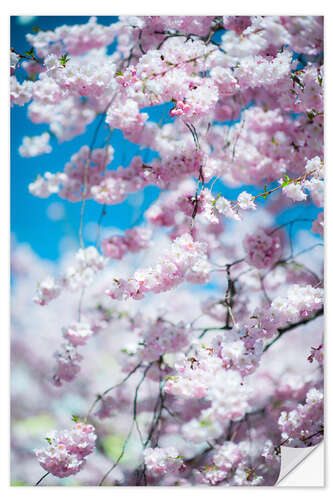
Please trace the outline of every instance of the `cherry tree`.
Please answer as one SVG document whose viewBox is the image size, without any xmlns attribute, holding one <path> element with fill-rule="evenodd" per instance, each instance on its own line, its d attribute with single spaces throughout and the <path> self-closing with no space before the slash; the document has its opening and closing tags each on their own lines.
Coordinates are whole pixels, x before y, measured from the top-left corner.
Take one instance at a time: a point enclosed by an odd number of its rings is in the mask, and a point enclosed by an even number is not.
<svg viewBox="0 0 333 500">
<path fill-rule="evenodd" d="M 33 382 L 34 394 L 20 394 L 21 408 L 30 408 L 26 398 L 33 398 L 33 405 L 56 416 L 45 436 L 38 432 L 36 449 L 27 449 L 18 432 L 13 435 L 23 480 L 30 484 L 151 485 L 274 485 L 280 472 L 281 446 L 308 447 L 323 439 L 323 192 L 323 18 L 314 16 L 120 16 L 116 22 L 106 26 L 93 17 L 84 25 L 59 26 L 53 31 L 36 30 L 26 38 L 32 49 L 21 54 L 19 47 L 11 48 L 11 105 L 26 106 L 29 119 L 36 124 L 47 124 L 47 132 L 23 139 L 19 152 L 24 158 L 47 154 L 58 144 L 83 135 L 90 124 L 95 127 L 92 142 L 84 145 L 69 158 L 63 158 L 64 168 L 56 172 L 43 172 L 27 186 L 32 196 L 43 198 L 57 196 L 66 202 L 81 204 L 80 220 L 75 221 L 80 245 L 75 255 L 62 257 L 61 264 L 51 268 L 26 248 L 14 248 L 12 264 L 16 282 L 13 294 L 13 371 L 24 359 Z M 158 187 L 160 196 L 143 212 L 143 222 L 104 238 L 103 226 L 117 223 L 108 219 L 108 206 L 122 204 L 129 194 L 137 194 L 148 186 Z M 141 147 L 127 165 L 114 165 L 113 131 L 120 130 L 124 140 Z M 94 245 L 87 245 L 84 235 L 86 201 L 101 205 Z M 82 399 L 77 415 L 73 403 L 67 403 L 68 413 L 63 416 L 64 399 L 74 394 Z M 101 148 L 96 146 L 103 123 L 109 132 Z M 302 205 L 302 217 L 280 218 Z M 155 106 L 160 119 L 151 119 L 149 113 Z M 17 74 L 18 65 L 27 73 L 23 81 Z M 154 152 L 151 162 L 145 159 L 146 150 Z"/>
</svg>

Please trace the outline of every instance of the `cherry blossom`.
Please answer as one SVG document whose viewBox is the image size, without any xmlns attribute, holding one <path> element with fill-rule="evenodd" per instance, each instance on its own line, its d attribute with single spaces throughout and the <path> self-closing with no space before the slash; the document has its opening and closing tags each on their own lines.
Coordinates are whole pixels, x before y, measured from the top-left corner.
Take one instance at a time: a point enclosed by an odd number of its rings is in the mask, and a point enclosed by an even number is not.
<svg viewBox="0 0 333 500">
<path fill-rule="evenodd" d="M 13 479 L 27 484 L 161 486 L 274 486 L 280 474 L 281 446 L 308 447 L 321 442 L 324 432 L 323 252 L 324 216 L 324 105 L 323 18 L 319 16 L 126 16 L 111 19 L 91 17 L 85 24 L 64 24 L 52 30 L 36 28 L 25 37 L 30 47 L 10 49 L 10 99 L 15 123 L 17 105 L 38 131 L 20 139 L 19 153 L 24 159 L 40 156 L 40 174 L 31 172 L 27 190 L 41 207 L 54 202 L 77 208 L 78 219 L 71 221 L 73 246 L 52 263 L 40 257 L 14 234 L 12 249 Z M 67 141 L 70 154 L 55 165 L 52 156 Z M 32 453 L 46 427 L 46 445 Z M 72 412 L 75 424 L 71 430 L 63 430 Z M 96 208 L 97 218 L 87 220 Z M 124 226 L 122 213 L 130 217 Z"/>
<path fill-rule="evenodd" d="M 58 477 L 66 477 L 73 474 L 77 474 L 85 463 L 85 457 L 93 452 L 95 445 L 96 436 L 94 427 L 91 425 L 87 425 L 77 422 L 73 429 L 50 433 L 46 438 L 48 445 L 46 449 L 36 449 L 35 453 L 41 466 L 47 471 Z"/>
</svg>

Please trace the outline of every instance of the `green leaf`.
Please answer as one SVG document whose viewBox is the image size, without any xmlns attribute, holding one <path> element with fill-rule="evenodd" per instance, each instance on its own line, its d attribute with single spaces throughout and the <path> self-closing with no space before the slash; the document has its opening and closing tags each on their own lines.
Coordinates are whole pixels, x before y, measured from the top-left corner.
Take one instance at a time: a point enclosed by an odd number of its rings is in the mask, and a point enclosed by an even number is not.
<svg viewBox="0 0 333 500">
<path fill-rule="evenodd" d="M 308 112 L 306 113 L 309 120 L 312 121 L 315 116 L 315 113 L 314 113 L 310 111 L 311 112 Z"/>
<path fill-rule="evenodd" d="M 70 59 L 69 57 L 68 59 L 68 53 L 65 53 L 60 59 L 59 57 L 59 61 L 62 66 L 65 67 L 67 63 Z"/>
<path fill-rule="evenodd" d="M 218 193 L 215 200 L 212 201 L 212 205 L 215 206 L 217 201 L 221 196 L 221 193 Z"/>
<path fill-rule="evenodd" d="M 284 187 L 289 185 L 292 181 L 292 179 L 290 179 L 288 175 L 284 175 L 283 178 L 284 180 L 281 186 Z"/>
<path fill-rule="evenodd" d="M 50 445 L 52 441 L 51 440 L 49 437 L 46 437 L 45 439 Z"/>
<path fill-rule="evenodd" d="M 268 195 L 267 190 L 267 184 L 265 184 L 264 189 L 263 199 L 265 200 L 266 199 Z"/>
<path fill-rule="evenodd" d="M 205 427 L 211 426 L 211 422 L 207 420 L 200 420 L 199 422 L 200 426 Z"/>
<path fill-rule="evenodd" d="M 25 51 L 24 54 L 25 55 L 29 56 L 33 56 L 34 49 L 32 46 L 31 49 L 29 51 Z"/>
<path fill-rule="evenodd" d="M 72 421 L 76 422 L 75 423 L 79 422 L 79 417 L 76 415 L 72 415 Z"/>
</svg>

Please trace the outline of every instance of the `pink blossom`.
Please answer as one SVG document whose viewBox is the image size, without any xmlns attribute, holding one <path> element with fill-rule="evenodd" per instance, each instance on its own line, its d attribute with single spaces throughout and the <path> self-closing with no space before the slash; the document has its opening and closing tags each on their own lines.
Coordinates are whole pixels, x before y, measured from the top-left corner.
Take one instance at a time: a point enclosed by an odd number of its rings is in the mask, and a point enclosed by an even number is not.
<svg viewBox="0 0 333 500">
<path fill-rule="evenodd" d="M 22 145 L 19 148 L 19 152 L 21 156 L 26 157 L 33 157 L 38 156 L 42 154 L 49 153 L 51 152 L 52 148 L 49 144 L 50 135 L 46 132 L 40 136 L 28 137 L 24 137 Z"/>
<path fill-rule="evenodd" d="M 239 205 L 241 209 L 246 210 L 250 210 L 248 209 L 255 210 L 256 208 L 256 206 L 253 199 L 255 198 L 250 194 L 245 191 L 241 192 L 243 193 L 240 193 L 237 199 Z"/>
<path fill-rule="evenodd" d="M 63 334 L 66 339 L 74 346 L 82 345 L 86 343 L 87 339 L 92 336 L 93 333 L 91 329 L 89 324 L 81 322 L 75 322 L 68 326 L 63 328 Z"/>
<path fill-rule="evenodd" d="M 292 182 L 282 188 L 282 192 L 288 197 L 292 199 L 294 201 L 302 201 L 306 199 L 307 197 L 306 193 L 304 192 L 303 187 L 300 183 Z"/>
<path fill-rule="evenodd" d="M 282 252 L 282 246 L 281 241 L 278 235 L 270 235 L 260 228 L 254 235 L 247 235 L 243 242 L 246 253 L 246 261 L 251 265 L 259 269 L 262 269 L 271 267 L 280 259 Z"/>
<path fill-rule="evenodd" d="M 311 446 L 321 441 L 323 434 L 323 393 L 315 388 L 312 388 L 307 392 L 305 404 L 298 404 L 295 409 L 289 412 L 282 411 L 278 423 L 281 431 L 281 435 L 283 440 L 297 447 Z"/>
<path fill-rule="evenodd" d="M 167 473 L 176 472 L 182 469 L 185 469 L 182 459 L 177 451 L 174 447 L 162 448 L 155 447 L 157 448 L 146 448 L 144 452 L 144 462 L 146 466 L 148 472 L 154 476 L 159 476 Z"/>
<path fill-rule="evenodd" d="M 85 457 L 93 452 L 95 445 L 96 436 L 94 426 L 79 422 L 70 430 L 58 431 L 54 431 L 47 436 L 48 445 L 46 449 L 36 449 L 35 453 L 40 464 L 45 470 L 58 477 L 67 477 L 73 474 L 77 474 L 85 464 Z"/>
<path fill-rule="evenodd" d="M 175 287 L 186 279 L 191 282 L 200 283 L 206 283 L 209 278 L 210 267 L 207 261 L 205 250 L 207 245 L 193 240 L 190 234 L 184 234 L 174 240 L 171 246 L 169 255 L 153 267 L 149 268 L 139 269 L 134 273 L 134 277 L 127 280 L 128 281 L 115 279 L 113 285 L 106 292 L 112 299 L 125 299 L 130 297 L 137 300 L 143 298 L 145 292 L 153 291 L 157 294 Z"/>
</svg>

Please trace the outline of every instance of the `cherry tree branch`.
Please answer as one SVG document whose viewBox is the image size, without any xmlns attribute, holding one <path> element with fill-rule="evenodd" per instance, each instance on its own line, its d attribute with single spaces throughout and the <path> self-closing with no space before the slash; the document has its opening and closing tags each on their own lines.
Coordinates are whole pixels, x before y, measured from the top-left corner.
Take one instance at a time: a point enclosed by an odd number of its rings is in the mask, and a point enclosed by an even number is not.
<svg viewBox="0 0 333 500">
<path fill-rule="evenodd" d="M 263 352 L 265 352 L 282 336 L 287 332 L 298 327 L 306 324 L 312 321 L 318 317 L 323 315 L 324 309 L 320 308 L 314 315 L 310 317 L 289 325 L 283 328 L 278 329 L 279 334 L 269 343 L 264 347 Z"/>
</svg>

